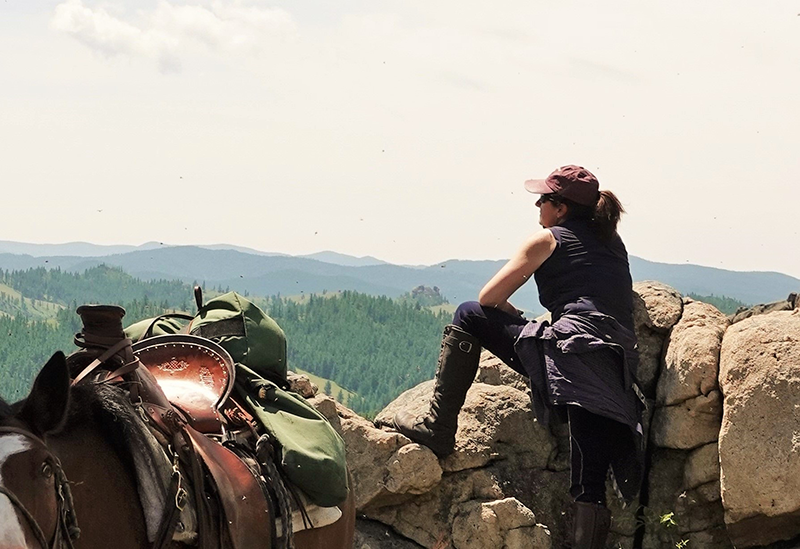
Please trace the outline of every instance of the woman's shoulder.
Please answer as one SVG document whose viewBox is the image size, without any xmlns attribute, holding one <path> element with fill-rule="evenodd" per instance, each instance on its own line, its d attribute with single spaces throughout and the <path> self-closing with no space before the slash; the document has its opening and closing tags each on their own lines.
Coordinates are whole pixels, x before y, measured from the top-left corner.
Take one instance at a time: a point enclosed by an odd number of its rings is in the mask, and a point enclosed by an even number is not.
<svg viewBox="0 0 800 549">
<path fill-rule="evenodd" d="M 541 253 L 547 251 L 548 256 L 558 244 L 558 239 L 553 231 L 553 227 L 541 229 L 535 232 L 528 237 L 523 247 L 528 255 L 531 253 Z"/>
<path fill-rule="evenodd" d="M 590 232 L 591 228 L 585 223 L 576 222 L 576 220 L 569 220 L 562 224 L 554 226 L 549 229 L 560 246 L 565 240 L 582 240 L 591 234 Z"/>
</svg>

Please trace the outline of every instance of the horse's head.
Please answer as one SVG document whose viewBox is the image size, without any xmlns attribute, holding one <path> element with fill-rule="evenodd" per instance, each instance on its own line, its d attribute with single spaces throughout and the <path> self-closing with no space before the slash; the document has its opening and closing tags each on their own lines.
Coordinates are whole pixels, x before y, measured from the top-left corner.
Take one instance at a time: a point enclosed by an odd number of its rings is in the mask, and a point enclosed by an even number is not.
<svg viewBox="0 0 800 549">
<path fill-rule="evenodd" d="M 0 549 L 27 547 L 58 547 L 62 541 L 63 514 L 68 507 L 64 502 L 68 488 L 58 459 L 45 444 L 44 437 L 61 426 L 66 416 L 69 399 L 69 375 L 63 353 L 57 351 L 37 376 L 30 394 L 25 400 L 10 406 L 3 403 L 0 409 Z"/>
</svg>

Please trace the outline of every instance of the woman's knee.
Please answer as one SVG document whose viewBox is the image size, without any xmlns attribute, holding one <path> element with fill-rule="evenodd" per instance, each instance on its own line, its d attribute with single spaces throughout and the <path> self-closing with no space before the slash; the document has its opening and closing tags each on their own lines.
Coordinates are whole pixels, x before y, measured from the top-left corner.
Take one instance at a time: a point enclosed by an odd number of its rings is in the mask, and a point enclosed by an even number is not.
<svg viewBox="0 0 800 549">
<path fill-rule="evenodd" d="M 468 327 L 470 324 L 470 319 L 477 314 L 483 315 L 480 304 L 476 301 L 468 301 L 460 304 L 455 311 L 452 324 L 468 331 Z"/>
</svg>

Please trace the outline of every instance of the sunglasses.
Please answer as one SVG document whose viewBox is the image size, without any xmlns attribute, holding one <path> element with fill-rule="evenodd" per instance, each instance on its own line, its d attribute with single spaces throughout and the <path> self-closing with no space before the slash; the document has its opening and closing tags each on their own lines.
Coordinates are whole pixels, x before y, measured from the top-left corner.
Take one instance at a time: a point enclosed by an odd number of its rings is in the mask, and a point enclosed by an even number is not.
<svg viewBox="0 0 800 549">
<path fill-rule="evenodd" d="M 542 194 L 539 198 L 536 203 L 537 206 L 542 204 L 546 202 L 550 202 L 557 206 L 562 203 L 561 199 L 557 194 L 553 193 L 549 193 L 547 194 Z"/>
</svg>

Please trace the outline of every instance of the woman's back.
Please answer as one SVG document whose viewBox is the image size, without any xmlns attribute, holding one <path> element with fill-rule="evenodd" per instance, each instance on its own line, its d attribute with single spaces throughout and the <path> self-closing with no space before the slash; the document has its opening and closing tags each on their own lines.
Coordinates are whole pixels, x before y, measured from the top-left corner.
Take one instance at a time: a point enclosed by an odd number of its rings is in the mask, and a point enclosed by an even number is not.
<svg viewBox="0 0 800 549">
<path fill-rule="evenodd" d="M 587 219 L 572 219 L 550 229 L 558 243 L 552 254 L 534 273 L 541 304 L 552 313 L 554 321 L 565 312 L 574 312 L 582 310 L 595 310 L 614 317 L 620 324 L 632 329 L 632 284 L 626 248 L 617 233 L 607 243 L 601 240 Z"/>
</svg>

